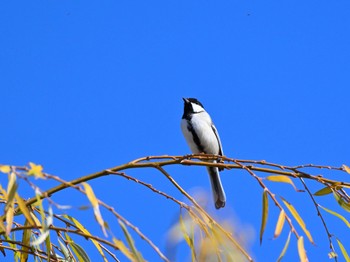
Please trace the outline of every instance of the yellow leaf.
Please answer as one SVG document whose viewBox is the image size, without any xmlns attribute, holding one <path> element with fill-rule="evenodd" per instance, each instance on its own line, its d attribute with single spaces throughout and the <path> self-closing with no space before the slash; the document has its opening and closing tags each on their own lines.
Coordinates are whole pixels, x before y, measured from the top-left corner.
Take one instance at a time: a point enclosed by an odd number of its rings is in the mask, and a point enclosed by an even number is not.
<svg viewBox="0 0 350 262">
<path fill-rule="evenodd" d="M 13 203 L 9 205 L 7 210 L 6 213 L 6 224 L 7 222 L 6 229 L 6 235 L 9 236 L 10 232 L 11 232 L 13 220 L 14 214 L 14 208 Z"/>
<path fill-rule="evenodd" d="M 6 228 L 4 224 L 2 219 L 0 219 L 0 234 L 1 234 L 6 231 Z"/>
<path fill-rule="evenodd" d="M 8 206 L 12 205 L 14 198 L 16 192 L 18 187 L 16 181 L 16 175 L 13 171 L 9 176 L 9 180 L 7 188 L 7 201 L 6 205 L 5 210 L 7 210 Z"/>
<path fill-rule="evenodd" d="M 293 182 L 289 177 L 282 175 L 272 175 L 265 178 L 268 180 L 274 182 L 280 182 L 287 183 L 293 186 L 293 187 L 295 191 L 299 191 L 296 187 Z"/>
<path fill-rule="evenodd" d="M 42 171 L 43 169 L 44 168 L 40 165 L 37 165 L 31 162 L 29 164 L 30 168 L 28 172 L 29 177 L 30 176 L 34 176 L 36 178 L 45 178 L 45 177 Z"/>
<path fill-rule="evenodd" d="M 85 183 L 82 183 L 84 187 L 85 191 L 86 194 L 89 200 L 93 207 L 99 206 L 98 201 L 94 193 L 92 188 L 91 187 L 88 183 L 84 182 Z"/>
<path fill-rule="evenodd" d="M 350 224 L 347 220 L 346 218 L 339 214 L 320 205 L 317 205 L 329 213 L 339 218 L 350 228 Z"/>
<path fill-rule="evenodd" d="M 314 244 L 312 237 L 310 233 L 307 229 L 305 224 L 303 220 L 298 213 L 294 207 L 288 202 L 283 198 L 282 199 L 282 200 L 288 209 L 296 220 L 307 236 L 310 242 Z"/>
<path fill-rule="evenodd" d="M 344 257 L 346 262 L 350 262 L 350 258 L 346 250 L 338 238 L 336 238 L 338 244 Z"/>
<path fill-rule="evenodd" d="M 314 193 L 315 196 L 321 196 L 329 194 L 333 192 L 332 190 L 333 189 L 329 187 L 325 187 L 321 189 Z"/>
<path fill-rule="evenodd" d="M 275 230 L 274 237 L 275 238 L 277 238 L 280 234 L 283 228 L 285 220 L 285 211 L 283 210 L 282 209 L 279 215 Z"/>
<path fill-rule="evenodd" d="M 0 168 L 0 172 L 5 173 L 10 173 L 11 171 L 11 167 L 8 165 L 1 165 Z"/>
<path fill-rule="evenodd" d="M 263 206 L 262 213 L 262 218 L 260 232 L 260 244 L 261 246 L 262 242 L 263 235 L 266 225 L 268 217 L 268 197 L 267 192 L 268 191 L 264 190 L 263 195 L 262 208 Z"/>
<path fill-rule="evenodd" d="M 31 245 L 30 244 L 31 230 L 29 229 L 25 229 L 24 231 L 23 229 L 22 242 L 23 246 L 22 247 L 22 252 L 20 254 L 20 262 L 26 262 L 28 259 L 28 250 L 30 250 L 26 247 Z M 28 223 L 28 221 L 27 219 L 25 222 L 25 226 L 29 226 L 32 224 Z"/>
<path fill-rule="evenodd" d="M 300 259 L 301 262 L 308 262 L 308 260 L 304 246 L 303 236 L 300 236 L 298 240 L 297 247 L 298 245 L 298 252 Z"/>
<path fill-rule="evenodd" d="M 17 192 L 16 191 L 15 198 L 16 200 L 19 207 L 19 208 L 26 218 L 28 220 L 29 224 L 29 225 L 34 226 L 35 224 L 31 216 L 27 206 L 23 199 L 19 196 Z"/>
<path fill-rule="evenodd" d="M 130 251 L 121 240 L 117 240 L 117 239 L 113 237 L 113 242 L 120 251 L 131 261 L 135 261 L 135 259 L 133 255 Z"/>
<path fill-rule="evenodd" d="M 277 262 L 280 262 L 284 256 L 288 248 L 290 240 L 291 232 L 291 230 L 288 235 L 288 237 L 285 244 L 283 249 L 280 255 L 277 260 Z"/>
<path fill-rule="evenodd" d="M 107 236 L 106 230 L 104 225 L 104 221 L 100 212 L 98 200 L 95 195 L 92 188 L 88 183 L 85 182 L 81 184 L 83 184 L 85 191 L 86 194 L 91 204 L 92 204 L 94 213 L 97 221 L 99 225 L 100 225 L 105 236 Z"/>
<path fill-rule="evenodd" d="M 350 167 L 348 167 L 348 166 L 344 164 L 345 165 L 342 165 L 343 170 L 344 170 L 348 173 L 350 174 Z"/>
</svg>

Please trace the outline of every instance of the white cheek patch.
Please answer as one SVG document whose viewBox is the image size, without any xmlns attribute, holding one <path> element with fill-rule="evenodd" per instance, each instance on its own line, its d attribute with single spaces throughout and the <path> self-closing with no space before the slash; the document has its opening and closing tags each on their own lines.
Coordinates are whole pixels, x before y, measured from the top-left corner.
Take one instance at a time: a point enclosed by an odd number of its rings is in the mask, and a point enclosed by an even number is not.
<svg viewBox="0 0 350 262">
<path fill-rule="evenodd" d="M 193 111 L 194 113 L 198 113 L 204 111 L 203 107 L 202 107 L 199 105 L 194 103 L 190 103 L 192 104 Z"/>
</svg>

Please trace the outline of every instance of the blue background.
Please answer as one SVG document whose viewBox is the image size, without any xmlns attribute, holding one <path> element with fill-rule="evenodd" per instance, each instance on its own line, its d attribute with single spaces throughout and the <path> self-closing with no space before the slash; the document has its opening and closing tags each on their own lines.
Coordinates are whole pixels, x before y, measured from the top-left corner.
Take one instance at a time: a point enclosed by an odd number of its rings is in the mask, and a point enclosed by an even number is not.
<svg viewBox="0 0 350 262">
<path fill-rule="evenodd" d="M 6 164 L 25 165 L 30 161 L 44 165 L 45 171 L 69 180 L 149 155 L 183 155 L 190 152 L 180 131 L 180 123 L 183 107 L 182 97 L 196 97 L 204 104 L 218 128 L 226 155 L 233 158 L 265 160 L 287 165 L 310 163 L 339 166 L 350 162 L 349 116 L 350 28 L 350 3 L 345 1 L 80 1 L 1 1 L 0 25 L 1 155 L 1 162 Z M 253 257 L 259 261 L 275 261 L 281 251 L 288 233 L 287 224 L 280 239 L 272 241 L 278 211 L 270 201 L 270 214 L 263 244 L 260 248 L 258 237 L 261 217 L 261 200 L 262 190 L 254 179 L 241 170 L 223 171 L 222 178 L 227 196 L 227 208 L 216 212 L 209 201 L 211 213 L 220 220 L 227 219 L 249 235 L 249 245 Z M 131 181 L 111 176 L 90 182 L 98 196 L 137 226 L 165 251 L 166 231 L 178 217 L 178 206 Z M 327 261 L 328 239 L 311 201 L 305 193 L 296 193 L 290 185 L 267 183 L 272 191 L 292 202 L 303 217 L 317 244 L 313 246 L 305 240 L 310 261 Z M 183 188 L 191 192 L 197 187 L 210 193 L 209 183 L 204 168 L 175 166 L 167 169 Z M 72 189 L 53 198 L 59 203 L 74 206 L 72 213 L 94 233 L 101 235 L 100 228 L 94 227 L 93 210 L 79 211 L 77 207 L 88 204 L 87 200 Z M 135 176 L 178 198 L 184 199 L 161 174 L 153 170 L 129 170 L 128 174 Z M 350 240 L 346 226 L 338 219 L 324 214 L 331 232 L 337 235 L 349 252 Z M 149 261 L 158 261 L 158 256 L 135 234 L 136 244 Z M 296 241 L 293 235 L 285 261 L 298 261 Z M 316 199 L 333 210 L 340 211 L 332 197 Z M 116 220 L 103 210 L 111 228 L 121 237 Z M 346 173 L 332 173 L 333 179 L 348 180 Z M 21 184 L 22 196 L 29 197 L 33 194 Z M 92 261 L 99 261 L 99 256 L 90 248 Z M 309 183 L 310 188 L 315 191 L 321 188 L 314 183 Z M 44 182 L 36 181 L 43 189 L 50 188 Z M 7 179 L 3 176 L 0 183 L 6 187 Z M 178 258 L 189 258 L 189 254 L 183 253 Z"/>
</svg>

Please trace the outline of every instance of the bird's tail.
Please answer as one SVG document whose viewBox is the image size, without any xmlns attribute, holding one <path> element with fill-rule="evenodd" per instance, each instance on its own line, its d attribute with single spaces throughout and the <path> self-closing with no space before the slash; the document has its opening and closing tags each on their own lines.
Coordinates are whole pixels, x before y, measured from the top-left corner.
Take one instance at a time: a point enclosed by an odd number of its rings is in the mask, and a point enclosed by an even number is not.
<svg viewBox="0 0 350 262">
<path fill-rule="evenodd" d="M 216 209 L 219 209 L 225 206 L 226 200 L 226 196 L 220 179 L 218 167 L 208 167 L 207 168 L 209 175 L 212 189 L 214 200 L 215 205 Z"/>
</svg>

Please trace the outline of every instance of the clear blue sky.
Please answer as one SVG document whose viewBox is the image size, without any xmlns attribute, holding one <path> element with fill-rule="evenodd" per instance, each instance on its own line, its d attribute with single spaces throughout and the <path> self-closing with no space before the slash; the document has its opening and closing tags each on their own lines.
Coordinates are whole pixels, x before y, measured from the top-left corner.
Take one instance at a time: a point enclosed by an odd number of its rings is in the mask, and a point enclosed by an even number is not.
<svg viewBox="0 0 350 262">
<path fill-rule="evenodd" d="M 1 163 L 23 165 L 30 161 L 44 165 L 45 171 L 69 180 L 147 155 L 182 155 L 190 152 L 179 128 L 183 107 L 182 97 L 196 97 L 202 102 L 212 116 L 221 136 L 225 154 L 232 158 L 265 160 L 288 165 L 309 163 L 331 165 L 350 164 L 349 114 L 350 80 L 350 3 L 346 1 L 322 1 L 44 1 L 35 3 L 31 1 L 1 1 L 0 31 L 1 149 Z M 138 227 L 163 249 L 166 230 L 176 218 L 178 207 L 132 182 L 118 177 L 106 177 L 90 183 L 97 196 L 113 206 Z M 278 213 L 271 202 L 271 214 L 263 245 L 259 246 L 258 238 L 261 215 L 261 188 L 245 171 L 233 170 L 222 172 L 222 178 L 227 196 L 227 208 L 212 213 L 218 218 L 233 215 L 240 225 L 254 231 L 251 244 L 252 255 L 259 261 L 274 261 L 283 247 L 287 232 L 286 226 L 280 239 L 271 241 Z M 327 261 L 328 241 L 310 199 L 305 194 L 297 193 L 288 185 L 269 184 L 276 194 L 284 196 L 294 204 L 304 218 L 317 244 L 313 246 L 306 242 L 310 261 Z M 198 188 L 209 191 L 209 181 L 203 167 L 173 167 L 168 169 L 176 180 L 188 191 Z M 181 199 L 181 195 L 157 172 L 137 170 L 129 173 Z M 325 215 L 331 229 L 349 248 L 350 238 L 346 227 L 335 218 Z M 71 190 L 56 197 L 57 202 L 77 207 L 88 202 Z M 135 235 L 136 243 L 150 261 L 156 261 L 156 255 Z M 72 211 L 85 225 L 93 222 L 92 211 Z M 286 261 L 296 261 L 298 257 L 294 237 L 287 253 Z M 333 199 L 322 199 L 322 203 L 339 210 Z M 109 217 L 111 226 L 117 229 L 117 222 Z M 350 179 L 344 175 L 337 174 L 336 179 Z M 311 182 L 310 187 L 314 190 L 319 189 Z M 5 179 L 1 177 L 1 184 L 6 185 Z M 22 193 L 28 198 L 30 191 Z M 93 231 L 101 233 L 97 227 Z"/>
</svg>

